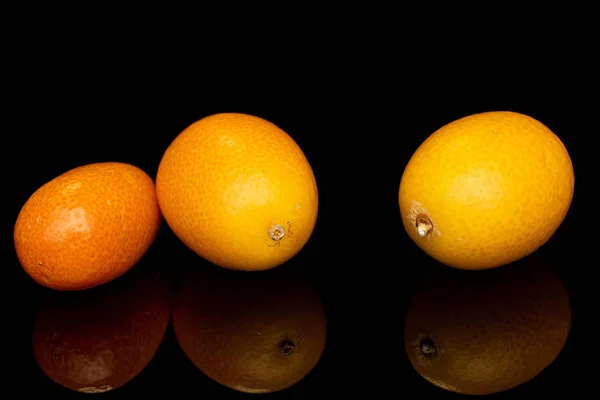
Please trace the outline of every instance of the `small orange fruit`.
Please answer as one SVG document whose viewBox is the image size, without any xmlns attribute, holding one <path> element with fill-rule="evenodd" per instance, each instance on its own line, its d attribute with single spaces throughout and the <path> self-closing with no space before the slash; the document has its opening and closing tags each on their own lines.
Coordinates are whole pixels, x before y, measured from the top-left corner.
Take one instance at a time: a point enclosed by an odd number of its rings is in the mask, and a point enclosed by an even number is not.
<svg viewBox="0 0 600 400">
<path fill-rule="evenodd" d="M 533 252 L 548 241 L 563 221 L 571 204 L 574 190 L 574 172 L 570 157 L 563 143 L 549 128 L 529 116 L 513 112 L 487 112 L 464 117 L 442 127 L 425 140 L 413 155 L 404 171 L 399 188 L 399 203 L 403 224 L 411 239 L 431 257 L 451 267 L 473 270 L 497 267 L 517 260 Z"/>
<path fill-rule="evenodd" d="M 297 254 L 309 240 L 315 225 L 318 206 L 318 192 L 313 172 L 302 150 L 288 134 L 274 124 L 259 117 L 237 113 L 222 113 L 206 117 L 192 124 L 177 136 L 167 149 L 159 165 L 156 181 L 158 199 L 164 218 L 177 237 L 194 252 L 215 265 L 234 270 L 266 270 L 282 264 Z"/>
<path fill-rule="evenodd" d="M 162 220 L 156 197 L 154 182 L 144 171 L 132 165 L 114 162 L 91 164 L 75 168 L 53 179 L 36 190 L 23 206 L 17 218 L 14 229 L 14 242 L 18 258 L 26 273 L 38 283 L 52 289 L 61 290 L 80 290 L 103 284 L 115 279 L 133 267 L 150 247 L 158 232 Z"/>
</svg>

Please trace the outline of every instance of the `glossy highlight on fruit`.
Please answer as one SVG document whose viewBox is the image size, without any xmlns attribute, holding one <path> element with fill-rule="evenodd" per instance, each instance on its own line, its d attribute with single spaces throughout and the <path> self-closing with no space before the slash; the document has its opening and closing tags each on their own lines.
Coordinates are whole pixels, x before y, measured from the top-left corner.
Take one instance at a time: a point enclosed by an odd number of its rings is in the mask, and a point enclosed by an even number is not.
<svg viewBox="0 0 600 400">
<path fill-rule="evenodd" d="M 459 393 L 476 395 L 497 393 L 513 388 L 533 379 L 544 369 L 551 365 L 562 350 L 567 340 L 571 326 L 571 311 L 569 297 L 559 276 L 551 266 L 537 256 L 533 255 L 501 268 L 475 272 L 446 269 L 428 276 L 421 281 L 416 289 L 405 319 L 405 347 L 409 360 L 417 372 L 432 384 L 446 390 Z"/>
<path fill-rule="evenodd" d="M 399 188 L 399 204 L 403 225 L 410 238 L 426 253 L 443 264 L 461 269 L 476 270 L 493 268 L 513 262 L 532 253 L 550 239 L 566 217 L 574 194 L 574 170 L 567 150 L 559 138 L 545 125 L 529 116 L 513 112 L 487 112 L 468 116 L 445 125 L 425 140 L 412 156 L 404 171 Z"/>
<path fill-rule="evenodd" d="M 114 162 L 105 162 L 80 166 L 64 173 L 48 182 L 35 191 L 25 203 L 17 218 L 14 229 L 14 242 L 18 258 L 25 272 L 39 284 L 55 290 L 83 290 L 112 281 L 131 269 L 141 258 L 151 246 L 158 232 L 162 218 L 156 197 L 154 182 L 144 171 L 130 164 Z"/>
<path fill-rule="evenodd" d="M 300 273 L 269 274 L 270 271 L 250 275 L 229 271 L 225 274 L 199 270 L 192 268 L 183 280 L 175 296 L 173 312 L 173 326 L 177 340 L 184 352 L 197 368 L 209 377 L 224 386 L 244 393 L 266 393 L 280 391 L 294 385 L 311 372 L 320 360 L 325 347 L 327 330 L 325 313 L 319 297 L 308 278 Z"/>
<path fill-rule="evenodd" d="M 250 271 L 265 270 L 279 266 L 296 255 L 309 240 L 315 226 L 318 208 L 318 190 L 311 166 L 297 143 L 285 132 L 274 124 L 259 117 L 238 113 L 221 113 L 202 118 L 183 130 L 168 147 L 159 165 L 156 181 L 158 199 L 164 218 L 174 233 L 186 246 L 211 263 L 228 269 Z"/>
</svg>

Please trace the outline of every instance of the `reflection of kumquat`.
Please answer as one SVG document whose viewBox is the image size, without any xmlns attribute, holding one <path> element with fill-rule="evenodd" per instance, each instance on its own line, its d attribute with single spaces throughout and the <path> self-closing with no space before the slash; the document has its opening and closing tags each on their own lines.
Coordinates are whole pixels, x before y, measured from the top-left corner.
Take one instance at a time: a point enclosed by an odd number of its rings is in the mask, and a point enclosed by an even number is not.
<svg viewBox="0 0 600 400">
<path fill-rule="evenodd" d="M 239 273 L 228 271 L 224 274 L 190 268 L 175 296 L 173 308 L 173 328 L 180 347 L 197 368 L 216 382 L 241 392 L 252 393 L 268 393 L 282 390 L 294 385 L 310 373 L 320 360 L 325 347 L 327 328 L 325 312 L 318 293 L 305 275 L 286 271 L 282 274 L 264 275 L 269 273 L 235 275 Z"/>
<path fill-rule="evenodd" d="M 458 393 L 476 395 L 498 393 L 518 386 L 533 379 L 554 361 L 563 349 L 571 329 L 571 311 L 568 293 L 559 276 L 552 267 L 533 254 L 508 266 L 476 272 L 447 268 L 422 280 L 416 288 L 405 318 L 405 346 L 408 357 L 415 370 L 429 382 L 441 388 Z"/>
<path fill-rule="evenodd" d="M 43 301 L 34 324 L 32 339 L 35 358 L 40 367 L 48 377 L 58 384 L 80 392 L 91 393 L 105 392 L 122 386 L 139 374 L 153 358 L 166 332 L 170 316 L 171 282 L 155 270 L 141 270 L 135 269 L 119 279 L 106 285 L 84 291 L 72 292 L 50 292 Z"/>
</svg>

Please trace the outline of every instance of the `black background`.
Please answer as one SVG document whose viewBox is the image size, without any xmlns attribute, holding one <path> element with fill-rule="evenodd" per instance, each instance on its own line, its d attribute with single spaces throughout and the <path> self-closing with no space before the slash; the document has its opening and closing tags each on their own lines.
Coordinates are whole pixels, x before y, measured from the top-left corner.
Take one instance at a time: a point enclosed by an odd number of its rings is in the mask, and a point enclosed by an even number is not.
<svg viewBox="0 0 600 400">
<path fill-rule="evenodd" d="M 330 66 L 308 78 L 303 71 L 279 70 L 280 78 L 233 73 L 223 76 L 201 71 L 199 60 L 194 78 L 182 79 L 172 65 L 167 73 L 156 66 L 148 69 L 154 58 L 132 65 L 115 61 L 109 63 L 89 56 L 21 75 L 12 81 L 10 113 L 13 141 L 4 161 L 9 168 L 10 223 L 3 249 L 10 253 L 5 284 L 9 292 L 7 333 L 11 336 L 5 347 L 9 381 L 14 383 L 24 395 L 55 395 L 65 399 L 83 396 L 52 383 L 38 368 L 31 352 L 31 328 L 38 303 L 44 291 L 23 272 L 11 247 L 12 228 L 20 207 L 39 186 L 71 168 L 92 162 L 123 161 L 140 167 L 154 178 L 163 152 L 179 132 L 194 121 L 217 112 L 244 112 L 262 117 L 281 127 L 298 142 L 312 166 L 319 186 L 320 204 L 317 226 L 311 240 L 293 261 L 308 267 L 320 291 L 329 321 L 328 346 L 318 366 L 300 383 L 287 391 L 263 398 L 311 399 L 365 393 L 369 396 L 414 395 L 448 398 L 459 397 L 431 386 L 413 370 L 405 354 L 402 327 L 405 310 L 418 277 L 431 267 L 431 261 L 408 239 L 400 220 L 397 195 L 402 170 L 420 143 L 435 130 L 453 120 L 479 111 L 510 110 L 526 113 L 550 127 L 564 142 L 574 163 L 577 180 L 574 199 L 569 214 L 553 238 L 538 252 L 554 262 L 570 294 L 573 310 L 573 326 L 569 340 L 556 362 L 527 384 L 493 398 L 570 393 L 582 386 L 573 372 L 585 357 L 574 348 L 585 335 L 580 324 L 584 297 L 581 274 L 574 273 L 581 228 L 578 188 L 584 172 L 578 168 L 584 133 L 591 128 L 584 119 L 590 107 L 581 92 L 572 91 L 578 84 L 558 84 L 556 80 L 537 79 L 535 88 L 530 83 L 537 71 L 508 78 L 501 71 L 473 77 L 439 76 L 433 72 L 397 72 L 383 60 L 380 66 L 368 71 Z M 199 398 L 250 398 L 224 388 L 204 377 L 182 354 L 170 329 L 153 362 L 136 378 L 122 388 L 96 398 L 143 398 L 154 394 L 180 398 L 193 393 Z M 177 269 L 202 262 L 179 242 L 164 223 L 158 238 L 144 260 Z"/>
</svg>

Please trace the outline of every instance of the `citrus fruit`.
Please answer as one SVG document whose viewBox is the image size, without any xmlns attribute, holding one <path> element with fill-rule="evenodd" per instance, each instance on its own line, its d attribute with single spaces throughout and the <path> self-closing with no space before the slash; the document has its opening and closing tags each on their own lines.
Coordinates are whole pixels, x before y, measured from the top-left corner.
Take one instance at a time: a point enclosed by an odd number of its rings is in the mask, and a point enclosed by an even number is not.
<svg viewBox="0 0 600 400">
<path fill-rule="evenodd" d="M 192 124 L 179 134 L 166 150 L 159 166 L 156 181 L 158 199 L 164 218 L 174 233 L 188 248 L 215 265 L 234 270 L 263 270 L 275 267 L 287 261 L 299 252 L 310 238 L 316 222 L 318 203 L 317 185 L 310 165 L 301 149 L 289 135 L 274 124 L 259 117 L 237 113 L 222 113 L 206 117 Z"/>
<path fill-rule="evenodd" d="M 319 361 L 324 350 L 326 338 L 326 318 L 319 296 L 308 279 L 303 274 L 287 273 L 280 275 L 238 275 L 234 272 L 224 275 L 197 270 L 189 271 L 175 295 L 173 310 L 173 327 L 180 347 L 197 368 L 210 378 L 222 385 L 241 392 L 252 393 L 267 393 L 283 390 L 297 383 L 313 370 Z"/>
<path fill-rule="evenodd" d="M 436 260 L 451 267 L 474 270 L 491 268 L 510 263 L 532 253 L 549 240 L 566 217 L 574 193 L 574 172 L 570 157 L 563 143 L 551 130 L 540 122 L 526 115 L 514 112 L 486 112 L 468 116 L 447 124 L 428 137 L 413 154 L 402 175 L 399 191 L 399 204 L 403 225 L 411 239 L 424 251 Z"/>
<path fill-rule="evenodd" d="M 46 183 L 34 192 L 21 209 L 14 226 L 14 242 L 18 258 L 25 272 L 38 283 L 52 289 L 61 290 L 80 290 L 106 283 L 117 278 L 133 267 L 149 248 L 157 235 L 160 226 L 161 216 L 156 197 L 154 182 L 143 170 L 129 164 L 112 162 L 90 164 L 72 169 Z"/>
<path fill-rule="evenodd" d="M 533 379 L 544 369 L 554 362 L 566 343 L 571 327 L 571 311 L 568 294 L 560 278 L 551 266 L 533 255 L 505 267 L 475 272 L 450 269 L 428 276 L 419 283 L 408 309 L 405 321 L 405 346 L 410 362 L 419 374 L 431 383 L 441 388 L 458 393 L 477 395 L 501 392 L 518 386 Z"/>
<path fill-rule="evenodd" d="M 71 292 L 50 291 L 43 300 L 34 323 L 32 338 L 35 359 L 43 372 L 56 383 L 73 390 L 85 393 L 101 393 L 121 387 L 139 374 L 153 358 L 162 340 L 168 326 L 170 315 L 171 283 L 154 269 L 140 271 L 136 268 L 122 278 L 106 285 L 83 291 Z"/>
</svg>

